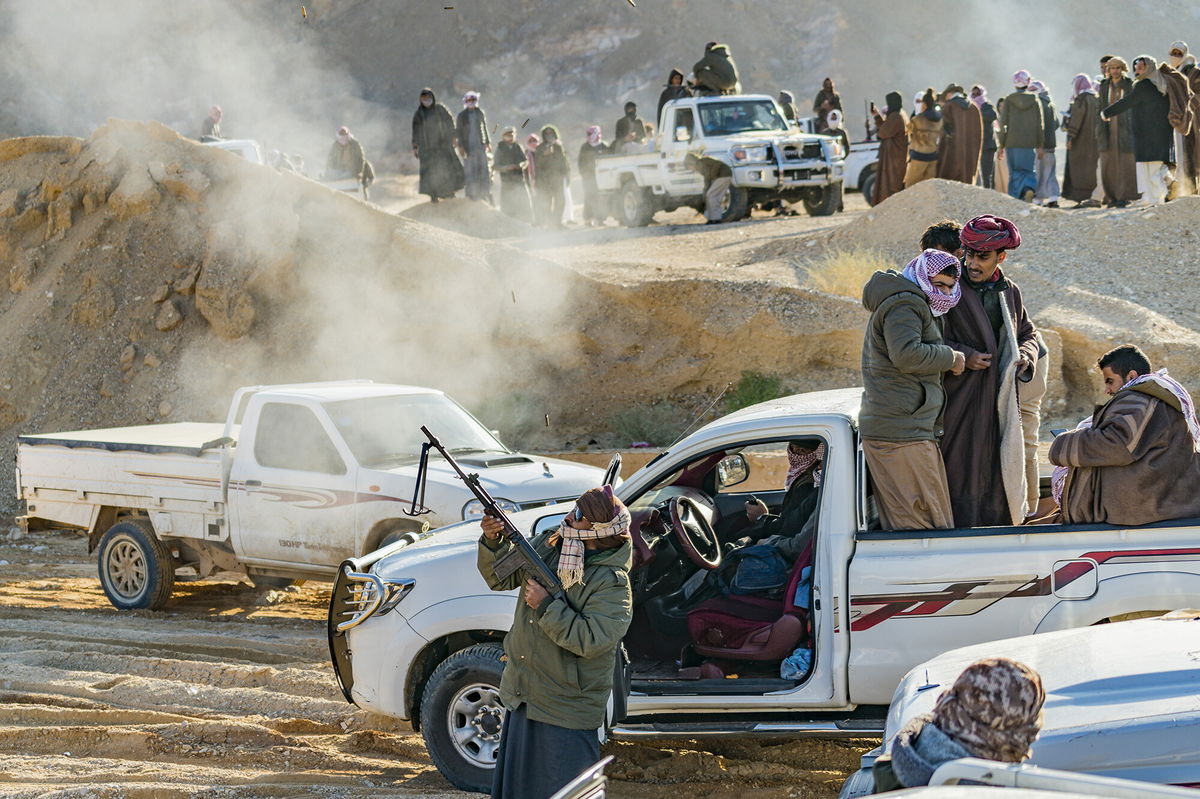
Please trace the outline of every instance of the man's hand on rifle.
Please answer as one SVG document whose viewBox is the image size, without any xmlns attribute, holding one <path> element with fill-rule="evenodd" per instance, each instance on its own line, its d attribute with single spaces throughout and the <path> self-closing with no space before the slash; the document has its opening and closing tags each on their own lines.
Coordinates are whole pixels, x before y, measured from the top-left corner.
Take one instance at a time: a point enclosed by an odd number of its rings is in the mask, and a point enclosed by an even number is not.
<svg viewBox="0 0 1200 799">
<path fill-rule="evenodd" d="M 484 515 L 480 521 L 481 526 L 484 536 L 488 539 L 494 541 L 499 539 L 504 529 L 503 523 L 499 520 L 489 515 Z"/>
<path fill-rule="evenodd" d="M 527 579 L 524 587 L 523 598 L 528 607 L 535 610 L 549 594 L 541 584 L 532 579 Z"/>
</svg>

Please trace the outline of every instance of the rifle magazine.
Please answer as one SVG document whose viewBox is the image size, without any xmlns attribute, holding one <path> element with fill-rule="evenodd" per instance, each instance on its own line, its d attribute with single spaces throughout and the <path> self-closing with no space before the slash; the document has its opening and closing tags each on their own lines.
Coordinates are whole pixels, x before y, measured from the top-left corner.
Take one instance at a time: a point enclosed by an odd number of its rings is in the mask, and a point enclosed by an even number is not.
<svg viewBox="0 0 1200 799">
<path fill-rule="evenodd" d="M 495 559 L 492 566 L 492 570 L 496 579 L 500 581 L 506 580 L 510 576 L 520 570 L 525 566 L 525 558 L 519 549 L 514 546 L 509 549 L 505 554 Z"/>
</svg>

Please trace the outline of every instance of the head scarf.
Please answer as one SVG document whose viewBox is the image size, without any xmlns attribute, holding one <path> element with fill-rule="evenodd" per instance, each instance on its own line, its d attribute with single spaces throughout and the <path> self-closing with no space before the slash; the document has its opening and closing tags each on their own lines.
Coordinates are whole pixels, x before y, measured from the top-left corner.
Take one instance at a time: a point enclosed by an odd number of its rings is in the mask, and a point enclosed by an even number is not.
<svg viewBox="0 0 1200 799">
<path fill-rule="evenodd" d="M 1168 49 L 1168 60 L 1172 66 L 1178 69 L 1182 65 L 1182 61 L 1188 54 L 1189 49 L 1187 43 L 1182 41 L 1174 41 Z M 1174 51 L 1180 51 L 1181 54 L 1178 58 L 1169 54 Z"/>
<path fill-rule="evenodd" d="M 210 110 L 210 116 L 215 114 L 216 115 L 220 115 L 223 113 L 222 108 L 218 105 L 213 105 Z"/>
<path fill-rule="evenodd" d="M 1071 467 L 1063 466 L 1056 466 L 1053 471 L 1051 477 L 1051 488 L 1052 496 L 1057 506 L 1061 508 L 1066 479 Z M 1093 423 L 1093 418 L 1090 416 L 1081 420 L 1079 424 L 1073 429 L 1077 430 L 1082 430 L 1091 428 Z"/>
<path fill-rule="evenodd" d="M 829 111 L 826 123 L 828 128 L 832 130 L 840 129 L 842 120 L 842 116 L 841 112 L 835 109 Z"/>
<path fill-rule="evenodd" d="M 1125 60 L 1118 56 L 1114 56 L 1109 60 L 1105 66 L 1106 72 L 1109 67 L 1117 66 L 1123 72 L 1129 72 L 1129 65 Z"/>
<path fill-rule="evenodd" d="M 1084 73 L 1078 73 L 1073 80 L 1073 92 L 1071 98 L 1073 102 L 1080 94 L 1091 93 L 1095 93 L 1091 77 Z"/>
<path fill-rule="evenodd" d="M 473 101 L 478 102 L 479 98 L 479 94 L 475 91 L 471 90 L 464 93 L 463 98 L 463 102 L 465 106 L 469 101 Z"/>
<path fill-rule="evenodd" d="M 779 94 L 779 101 L 784 104 L 788 104 L 794 102 L 794 97 L 792 93 L 785 90 L 781 90 Z"/>
<path fill-rule="evenodd" d="M 961 286 L 958 280 L 961 276 L 962 265 L 958 258 L 941 250 L 927 249 L 907 264 L 902 273 L 904 277 L 916 284 L 927 297 L 932 312 L 935 317 L 943 315 L 954 307 L 961 297 Z M 954 267 L 956 282 L 952 293 L 948 295 L 943 293 L 931 284 L 931 279 L 949 267 Z"/>
<path fill-rule="evenodd" d="M 789 446 L 787 453 L 789 466 L 785 481 L 785 490 L 790 488 L 793 482 L 799 477 L 823 462 L 826 450 L 825 444 L 821 443 L 815 450 L 798 453 L 793 452 Z M 821 486 L 821 469 L 817 468 L 813 473 L 814 485 Z"/>
<path fill-rule="evenodd" d="M 556 142 L 561 142 L 561 137 L 556 127 L 552 125 L 547 125 L 542 129 L 541 134 L 542 141 L 545 142 L 549 133 L 553 133 Z"/>
<path fill-rule="evenodd" d="M 506 126 L 501 130 L 502 135 L 511 134 L 515 137 L 516 129 L 514 126 Z"/>
<path fill-rule="evenodd" d="M 1157 61 L 1152 57 L 1148 55 L 1141 55 L 1134 59 L 1135 64 L 1139 60 L 1144 62 L 1146 68 L 1141 78 L 1137 78 L 1137 81 L 1148 80 L 1163 96 L 1167 95 L 1168 89 L 1165 77 L 1159 70 Z"/>
<path fill-rule="evenodd" d="M 1045 84 L 1041 81 L 1035 80 L 1030 83 L 1028 89 L 1040 96 L 1049 97 L 1049 93 Z"/>
<path fill-rule="evenodd" d="M 1032 79 L 1031 74 L 1026 70 L 1022 69 L 1015 72 L 1012 79 L 1015 87 L 1019 90 L 1023 90 L 1028 87 Z"/>
<path fill-rule="evenodd" d="M 964 248 L 979 252 L 986 251 L 1015 249 L 1021 245 L 1021 236 L 1016 226 L 1010 220 L 990 215 L 981 215 L 970 220 L 960 231 L 960 240 Z"/>
<path fill-rule="evenodd" d="M 1127 389 L 1148 382 L 1153 382 L 1166 389 L 1178 399 L 1190 433 L 1193 441 L 1193 447 L 1195 451 L 1200 452 L 1200 424 L 1197 420 L 1195 405 L 1187 389 L 1173 378 L 1169 376 L 1165 368 L 1152 373 L 1136 377 L 1128 382 L 1121 390 Z"/>
<path fill-rule="evenodd" d="M 980 109 L 988 101 L 986 87 L 977 84 L 972 87 L 971 91 L 972 93 L 970 98 Z M 976 90 L 978 90 L 978 94 L 975 94 Z"/>
<path fill-rule="evenodd" d="M 1022 663 L 1002 657 L 984 659 L 969 665 L 938 699 L 931 714 L 931 721 L 940 730 L 976 757 L 1005 762 L 1021 762 L 1030 755 L 1030 747 L 1041 728 L 1045 693 L 1040 677 L 1034 670 Z"/>
<path fill-rule="evenodd" d="M 561 540 L 560 554 L 556 571 L 565 589 L 577 584 L 582 584 L 586 548 L 583 542 L 587 540 L 597 540 L 612 537 L 625 537 L 629 535 L 631 516 L 627 508 L 614 497 L 614 517 L 608 522 L 592 522 L 591 529 L 577 529 L 566 523 L 574 511 L 564 518 L 558 529 L 549 539 L 550 546 L 557 546 Z M 611 494 L 611 489 L 605 485 L 605 492 Z"/>
<path fill-rule="evenodd" d="M 587 143 L 593 146 L 599 145 L 601 143 L 602 133 L 600 126 L 596 125 L 591 125 L 586 130 L 586 137 Z"/>
<path fill-rule="evenodd" d="M 894 91 L 888 93 L 885 98 L 886 109 L 888 113 L 893 113 L 902 110 L 902 95 L 898 92 Z"/>
</svg>

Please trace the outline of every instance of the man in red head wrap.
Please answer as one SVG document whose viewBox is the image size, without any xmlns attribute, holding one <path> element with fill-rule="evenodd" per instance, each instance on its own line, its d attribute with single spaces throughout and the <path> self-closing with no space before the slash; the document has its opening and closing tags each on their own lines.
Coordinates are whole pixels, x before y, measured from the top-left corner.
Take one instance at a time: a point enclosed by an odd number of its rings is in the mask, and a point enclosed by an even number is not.
<svg viewBox="0 0 1200 799">
<path fill-rule="evenodd" d="M 956 527 L 972 527 L 1022 524 L 1026 510 L 1026 482 L 1024 442 L 1017 384 L 1027 382 L 1036 374 L 1039 352 L 1037 333 L 1025 310 L 1019 288 L 999 270 L 1009 251 L 1022 243 L 1016 226 L 1007 219 L 986 215 L 969 220 L 960 233 L 966 259 L 961 302 L 945 315 L 944 343 L 965 355 L 967 369 L 962 375 L 947 374 L 944 380 L 945 400 L 944 433 L 941 443 Z"/>
</svg>

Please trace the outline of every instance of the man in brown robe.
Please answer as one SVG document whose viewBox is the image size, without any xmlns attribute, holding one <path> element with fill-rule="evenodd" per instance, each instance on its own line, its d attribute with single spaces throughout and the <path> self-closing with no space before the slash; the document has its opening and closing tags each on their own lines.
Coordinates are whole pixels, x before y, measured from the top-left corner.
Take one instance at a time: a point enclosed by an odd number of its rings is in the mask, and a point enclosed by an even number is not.
<svg viewBox="0 0 1200 799">
<path fill-rule="evenodd" d="M 1126 345 L 1110 351 L 1098 361 L 1110 400 L 1095 411 L 1090 424 L 1059 435 L 1052 444 L 1049 459 L 1059 467 L 1067 467 L 1060 500 L 1065 523 L 1104 523 L 1137 526 L 1173 519 L 1200 517 L 1200 458 L 1197 454 L 1200 432 L 1191 395 L 1163 370 L 1152 374 L 1146 357 L 1136 346 Z"/>
<path fill-rule="evenodd" d="M 1020 245 L 1020 233 L 1010 220 L 986 215 L 970 220 L 960 232 L 967 264 L 960 303 L 945 316 L 944 343 L 966 356 L 967 371 L 961 375 L 948 374 L 945 378 L 944 434 L 941 443 L 956 526 L 960 528 L 1015 525 L 1024 522 L 1026 501 L 1025 451 L 1017 385 L 1032 379 L 1039 352 L 1036 330 L 1025 311 L 1020 289 L 999 271 L 1008 251 Z"/>
<path fill-rule="evenodd" d="M 908 142 L 907 129 L 909 119 L 902 107 L 903 99 L 900 93 L 893 91 L 886 95 L 886 117 L 882 116 L 873 102 L 870 109 L 874 119 L 880 144 L 872 205 L 876 205 L 904 188 L 904 178 L 907 161 Z"/>
<path fill-rule="evenodd" d="M 944 119 L 944 133 L 938 153 L 937 177 L 971 184 L 975 183 L 983 141 L 983 126 L 981 113 L 978 107 L 967 99 L 963 87 L 952 84 L 945 89 L 942 96 L 942 111 Z"/>
<path fill-rule="evenodd" d="M 1066 165 L 1062 196 L 1077 203 L 1077 207 L 1091 207 L 1099 205 L 1091 199 L 1097 184 L 1097 170 L 1099 151 L 1097 147 L 1096 128 L 1101 123 L 1099 117 L 1100 105 L 1090 77 L 1081 72 L 1074 78 L 1074 93 L 1065 127 L 1067 134 Z"/>
<path fill-rule="evenodd" d="M 1191 103 L 1194 121 L 1191 132 L 1185 136 L 1185 148 L 1187 157 L 1181 167 L 1184 173 L 1185 180 L 1189 180 L 1193 191 L 1200 191 L 1200 69 L 1197 65 L 1195 56 L 1187 55 L 1183 60 L 1180 70 L 1187 78 L 1192 91 Z"/>
<path fill-rule="evenodd" d="M 1132 115 L 1122 113 L 1104 122 L 1097 129 L 1097 141 L 1100 152 L 1101 168 L 1101 181 L 1104 191 L 1104 203 L 1109 206 L 1124 207 L 1141 196 L 1137 186 L 1137 172 L 1133 139 Z M 1133 82 L 1127 75 L 1129 67 L 1123 59 L 1113 56 L 1104 65 L 1106 77 L 1101 83 L 1099 89 L 1099 103 L 1101 110 L 1126 97 L 1132 92 Z"/>
</svg>

